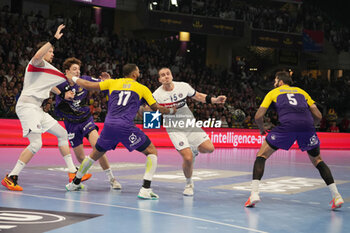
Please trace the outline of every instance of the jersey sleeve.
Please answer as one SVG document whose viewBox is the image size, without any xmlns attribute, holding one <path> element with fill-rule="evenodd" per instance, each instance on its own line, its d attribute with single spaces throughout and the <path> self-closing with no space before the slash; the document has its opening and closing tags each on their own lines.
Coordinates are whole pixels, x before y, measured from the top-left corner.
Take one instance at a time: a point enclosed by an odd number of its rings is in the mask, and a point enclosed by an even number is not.
<svg viewBox="0 0 350 233">
<path fill-rule="evenodd" d="M 115 80 L 109 79 L 104 81 L 103 81 L 99 83 L 100 87 L 101 92 L 102 91 L 109 90 L 109 89 L 111 85 L 111 83 Z"/>
<path fill-rule="evenodd" d="M 96 82 L 101 82 L 102 80 L 98 78 L 96 78 L 89 76 L 84 76 L 86 75 L 82 76 L 81 77 L 81 78 L 87 80 L 87 81 Z"/>
<path fill-rule="evenodd" d="M 196 93 L 195 89 L 190 85 L 187 83 L 186 82 L 187 96 L 189 97 L 193 97 Z"/>
<path fill-rule="evenodd" d="M 308 93 L 301 89 L 299 89 L 300 92 L 303 96 L 304 94 L 304 96 L 306 100 L 308 105 L 310 106 L 314 104 L 315 102 L 310 96 Z"/>
<path fill-rule="evenodd" d="M 271 90 L 265 97 L 261 105 L 260 106 L 260 107 L 269 108 L 270 104 L 271 105 L 273 98 L 273 93 Z"/>
<path fill-rule="evenodd" d="M 142 98 L 146 101 L 149 106 L 154 105 L 152 104 L 156 103 L 156 101 L 151 92 L 148 88 L 144 86 L 143 91 L 143 93 Z"/>
</svg>

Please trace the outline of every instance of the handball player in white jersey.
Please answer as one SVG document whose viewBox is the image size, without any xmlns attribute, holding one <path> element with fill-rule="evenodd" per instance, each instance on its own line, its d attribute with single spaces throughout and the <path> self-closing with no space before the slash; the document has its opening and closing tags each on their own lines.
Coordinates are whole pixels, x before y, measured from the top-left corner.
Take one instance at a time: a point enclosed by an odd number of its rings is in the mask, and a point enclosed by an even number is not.
<svg viewBox="0 0 350 233">
<path fill-rule="evenodd" d="M 58 28 L 53 38 L 48 42 L 42 42 L 38 45 L 39 49 L 31 60 L 26 68 L 25 72 L 23 89 L 16 105 L 16 113 L 21 123 L 23 131 L 23 137 L 27 137 L 31 143 L 23 150 L 14 168 L 1 182 L 5 187 L 12 191 L 21 191 L 24 189 L 18 183 L 18 176 L 21 171 L 37 151 L 41 148 L 42 144 L 41 134 L 47 131 L 53 135 L 57 136 L 59 149 L 68 167 L 69 173 L 75 173 L 77 170 L 73 163 L 68 144 L 68 138 L 66 130 L 53 118 L 49 114 L 44 112 L 41 106 L 44 100 L 50 97 L 50 91 L 57 93 L 55 87 L 66 80 L 66 76 L 50 64 L 54 56 L 53 49 L 54 44 L 62 37 L 63 33 L 61 31 L 66 27 L 62 24 Z M 72 91 L 72 98 L 74 97 Z"/>
<path fill-rule="evenodd" d="M 170 68 L 161 68 L 158 72 L 159 76 L 159 80 L 162 85 L 153 94 L 154 97 L 159 104 L 166 107 L 176 107 L 177 111 L 175 115 L 170 116 L 165 116 L 164 123 L 167 124 L 166 129 L 171 140 L 174 146 L 179 152 L 183 158 L 183 171 L 186 178 L 186 184 L 183 195 L 188 196 L 192 196 L 194 193 L 194 184 L 192 178 L 194 158 L 199 153 L 211 153 L 215 150 L 213 144 L 206 133 L 200 128 L 187 128 L 175 126 L 176 122 L 182 121 L 186 122 L 194 118 L 193 114 L 188 107 L 186 101 L 187 97 L 190 97 L 197 101 L 204 103 L 212 103 L 221 104 L 226 102 L 226 96 L 213 97 L 209 95 L 197 92 L 187 83 L 183 82 L 174 82 Z"/>
</svg>

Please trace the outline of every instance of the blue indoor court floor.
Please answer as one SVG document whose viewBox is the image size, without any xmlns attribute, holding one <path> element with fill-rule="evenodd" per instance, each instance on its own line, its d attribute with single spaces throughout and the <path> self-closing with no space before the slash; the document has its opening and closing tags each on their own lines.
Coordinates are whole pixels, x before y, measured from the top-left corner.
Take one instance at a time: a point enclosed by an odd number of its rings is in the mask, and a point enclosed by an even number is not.
<svg viewBox="0 0 350 233">
<path fill-rule="evenodd" d="M 83 233 L 87 232 L 150 233 L 178 233 L 273 232 L 313 232 L 346 233 L 350 232 L 350 150 L 321 150 L 322 158 L 329 166 L 345 202 L 341 208 L 333 212 L 329 205 L 331 196 L 318 171 L 310 162 L 306 153 L 296 150 L 276 152 L 266 163 L 260 194 L 262 201 L 253 208 L 245 208 L 244 203 L 248 199 L 253 165 L 257 149 L 218 149 L 210 155 L 201 154 L 196 158 L 194 175 L 195 185 L 195 197 L 186 197 L 182 195 L 185 180 L 182 171 L 182 160 L 176 149 L 158 149 L 158 169 L 152 183 L 153 190 L 160 196 L 159 200 L 139 200 L 137 195 L 142 183 L 145 159 L 144 155 L 138 152 L 129 153 L 126 149 L 119 148 L 106 154 L 110 162 L 115 175 L 123 187 L 121 191 L 110 189 L 106 176 L 97 163 L 91 168 L 92 178 L 84 183 L 89 187 L 85 192 L 67 192 L 64 187 L 68 182 L 68 176 L 64 170 L 65 164 L 57 148 L 42 148 L 20 174 L 19 184 L 24 188 L 24 192 L 11 192 L 1 185 L 0 192 L 0 232 L 21 232 Z M 22 148 L 0 147 L 0 173 L 2 177 L 14 167 Z"/>
</svg>

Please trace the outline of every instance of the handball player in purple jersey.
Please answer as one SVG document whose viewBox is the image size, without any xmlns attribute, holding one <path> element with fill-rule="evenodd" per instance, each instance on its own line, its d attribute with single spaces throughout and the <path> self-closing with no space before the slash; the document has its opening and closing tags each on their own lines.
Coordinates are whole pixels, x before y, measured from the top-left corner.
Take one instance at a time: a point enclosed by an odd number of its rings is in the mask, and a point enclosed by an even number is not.
<svg viewBox="0 0 350 233">
<path fill-rule="evenodd" d="M 72 75 L 89 81 L 96 82 L 110 78 L 107 72 L 102 74 L 99 79 L 88 76 L 80 76 L 81 61 L 76 58 L 72 57 L 66 59 L 63 64 L 63 68 L 67 76 L 68 76 L 67 81 L 57 86 L 59 93 L 56 97 L 56 113 L 59 117 L 63 118 L 66 129 L 68 133 L 68 138 L 71 145 L 72 146 L 77 159 L 80 163 L 85 159 L 85 155 L 83 145 L 83 138 L 86 137 L 93 148 L 98 140 L 98 128 L 94 122 L 91 113 L 88 101 L 88 93 L 89 91 L 79 86 L 72 81 L 70 77 Z M 106 156 L 104 154 L 99 160 L 100 165 L 104 172 L 105 172 L 112 189 L 121 189 L 120 183 L 115 179 Z M 71 182 L 75 176 L 71 176 L 69 182 Z M 72 98 L 69 96 L 75 96 Z"/>
<path fill-rule="evenodd" d="M 95 147 L 89 157 L 85 158 L 80 167 L 74 180 L 65 186 L 67 191 L 76 191 L 84 189 L 84 185 L 81 184 L 81 179 L 91 166 L 97 160 L 109 150 L 114 150 L 119 143 L 122 143 L 130 152 L 134 150 L 141 152 L 147 156 L 146 163 L 146 170 L 144 174 L 142 187 L 139 192 L 138 197 L 142 199 L 150 199 L 155 200 L 160 197 L 151 190 L 151 182 L 157 166 L 157 150 L 145 133 L 135 126 L 133 121 L 138 111 L 141 104 L 146 103 L 150 106 L 153 111 L 158 111 L 154 114 L 172 114 L 176 112 L 176 108 L 166 108 L 159 105 L 153 97 L 151 91 L 145 86 L 136 81 L 140 75 L 139 68 L 134 64 L 127 64 L 123 66 L 123 78 L 106 80 L 98 83 L 89 81 L 67 74 L 76 83 L 80 86 L 89 90 L 102 91 L 109 90 L 109 96 L 108 110 L 103 129 L 98 139 Z"/>
<path fill-rule="evenodd" d="M 280 125 L 272 129 L 268 134 L 257 155 L 254 165 L 253 172 L 252 189 L 251 194 L 245 205 L 247 207 L 254 207 L 255 204 L 260 201 L 259 192 L 259 184 L 264 172 L 265 162 L 276 150 L 281 149 L 287 150 L 297 141 L 299 148 L 303 151 L 307 151 L 309 157 L 314 166 L 318 169 L 321 176 L 330 190 L 332 196 L 331 209 L 339 209 L 344 202 L 338 191 L 331 172 L 329 168 L 322 159 L 320 155 L 320 142 L 315 130 L 314 122 L 318 122 L 322 119 L 322 115 L 308 93 L 297 87 L 291 87 L 292 80 L 288 72 L 281 71 L 276 73 L 274 85 L 275 89 L 271 90 L 265 97 L 255 116 L 255 120 L 262 135 L 266 133 L 263 124 L 263 118 L 267 110 L 271 104 L 275 107 L 279 117 Z"/>
</svg>

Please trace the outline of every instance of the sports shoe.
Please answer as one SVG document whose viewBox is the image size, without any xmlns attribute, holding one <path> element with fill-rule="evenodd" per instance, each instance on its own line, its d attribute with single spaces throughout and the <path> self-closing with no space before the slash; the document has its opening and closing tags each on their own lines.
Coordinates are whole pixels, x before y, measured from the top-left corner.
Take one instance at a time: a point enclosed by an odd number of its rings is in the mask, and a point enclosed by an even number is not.
<svg viewBox="0 0 350 233">
<path fill-rule="evenodd" d="M 194 194 L 194 184 L 192 183 L 193 184 L 188 184 L 186 185 L 184 190 L 183 193 L 184 196 L 193 196 Z"/>
<path fill-rule="evenodd" d="M 110 181 L 111 188 L 113 189 L 117 189 L 118 190 L 122 189 L 122 187 L 120 183 L 114 178 L 113 177 Z"/>
<path fill-rule="evenodd" d="M 69 191 L 81 191 L 86 189 L 86 187 L 81 183 L 80 183 L 77 185 L 72 182 L 71 182 L 65 186 L 66 190 Z"/>
<path fill-rule="evenodd" d="M 81 182 L 85 181 L 91 178 L 92 174 L 88 173 L 87 173 L 82 177 Z M 69 178 L 69 182 L 72 182 L 76 175 L 77 171 L 74 173 L 68 173 Z"/>
<path fill-rule="evenodd" d="M 341 196 L 340 194 L 338 195 L 334 198 L 332 200 L 330 203 L 332 210 L 334 210 L 341 207 L 344 202 L 344 201 Z"/>
<path fill-rule="evenodd" d="M 153 200 L 158 200 L 159 198 L 159 196 L 157 194 L 153 193 L 152 189 L 151 188 L 145 189 L 147 188 L 142 187 L 139 192 L 138 197 L 138 198 L 142 199 Z"/>
<path fill-rule="evenodd" d="M 12 191 L 23 191 L 23 189 L 19 184 L 18 186 L 17 180 L 18 182 L 18 177 L 19 176 L 15 175 L 9 177 L 7 173 L 5 177 L 1 182 L 1 184 L 7 188 L 8 189 Z"/>
<path fill-rule="evenodd" d="M 245 207 L 254 207 L 256 203 L 260 202 L 260 198 L 258 194 L 256 193 L 252 194 L 251 194 L 247 201 L 246 200 Z"/>
</svg>

